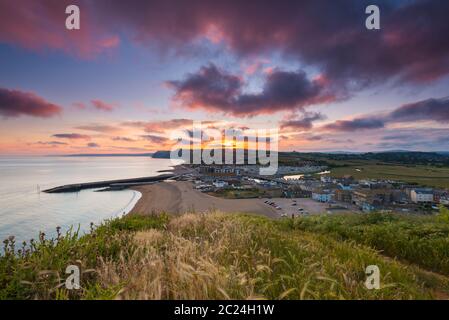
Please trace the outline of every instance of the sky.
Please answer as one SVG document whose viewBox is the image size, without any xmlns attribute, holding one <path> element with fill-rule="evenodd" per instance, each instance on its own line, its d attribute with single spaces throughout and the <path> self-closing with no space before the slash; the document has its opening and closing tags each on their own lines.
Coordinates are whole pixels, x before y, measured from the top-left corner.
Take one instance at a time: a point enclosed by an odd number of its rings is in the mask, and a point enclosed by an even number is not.
<svg viewBox="0 0 449 320">
<path fill-rule="evenodd" d="M 449 151 L 449 1 L 371 1 L 357 0 L 271 1 L 242 1 L 170 0 L 166 1 L 72 0 L 21 0 L 20 5 L 11 0 L 0 0 L 0 155 L 31 155 L 97 153 L 140 153 L 171 149 L 174 143 L 173 131 L 189 135 L 193 121 L 201 121 L 204 129 L 278 129 L 279 148 L 283 151 L 375 151 L 392 150 Z M 65 8 L 72 3 L 80 7 L 80 30 L 67 30 Z M 367 30 L 365 8 L 373 3 L 380 8 L 380 30 Z"/>
</svg>

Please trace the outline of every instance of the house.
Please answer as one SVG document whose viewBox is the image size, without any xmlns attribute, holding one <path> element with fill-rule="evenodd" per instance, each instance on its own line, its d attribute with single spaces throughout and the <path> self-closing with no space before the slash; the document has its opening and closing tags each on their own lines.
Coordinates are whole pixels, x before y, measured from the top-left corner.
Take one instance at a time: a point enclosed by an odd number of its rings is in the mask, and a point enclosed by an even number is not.
<svg viewBox="0 0 449 320">
<path fill-rule="evenodd" d="M 320 182 L 326 183 L 330 183 L 332 182 L 332 178 L 329 176 L 321 176 L 320 180 L 322 181 Z"/>
<path fill-rule="evenodd" d="M 379 189 L 363 188 L 359 188 L 353 191 L 353 202 L 361 208 L 364 204 L 368 204 L 372 206 L 382 206 L 390 204 L 392 199 L 392 193 L 393 193 L 391 189 Z"/>
<path fill-rule="evenodd" d="M 332 193 L 330 190 L 322 189 L 314 189 L 316 190 L 312 191 L 312 199 L 321 202 L 330 202 L 332 199 L 333 194 Z"/>
<path fill-rule="evenodd" d="M 438 190 L 434 190 L 434 198 L 433 202 L 437 204 L 440 204 L 442 198 L 444 202 L 444 199 L 448 198 L 449 195 L 447 191 L 445 190 L 440 190 L 436 189 Z"/>
<path fill-rule="evenodd" d="M 352 203 L 352 193 L 350 190 L 340 189 L 336 189 L 335 194 L 335 200 L 342 202 Z"/>
<path fill-rule="evenodd" d="M 346 185 L 342 183 L 338 183 L 337 186 L 339 189 L 346 190 L 350 191 L 351 190 L 354 188 L 354 185 Z"/>
<path fill-rule="evenodd" d="M 418 188 L 411 190 L 410 194 L 411 200 L 414 203 L 432 203 L 434 199 L 433 191 L 432 189 L 422 188 Z"/>
<path fill-rule="evenodd" d="M 396 202 L 397 203 L 407 203 L 409 202 L 408 199 L 406 192 L 403 190 L 394 189 L 392 193 L 392 201 Z"/>
<path fill-rule="evenodd" d="M 287 197 L 304 198 L 311 198 L 312 191 L 303 190 L 300 186 L 294 185 L 289 185 L 287 188 Z"/>
</svg>

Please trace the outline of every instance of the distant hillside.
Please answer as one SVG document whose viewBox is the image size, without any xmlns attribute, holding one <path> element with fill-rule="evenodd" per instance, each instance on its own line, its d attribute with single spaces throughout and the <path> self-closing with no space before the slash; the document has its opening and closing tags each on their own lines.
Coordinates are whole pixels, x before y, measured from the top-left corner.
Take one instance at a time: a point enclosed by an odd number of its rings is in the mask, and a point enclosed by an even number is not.
<svg viewBox="0 0 449 320">
<path fill-rule="evenodd" d="M 449 153 L 441 152 L 422 152 L 410 151 L 395 150 L 391 151 L 376 152 L 360 153 L 311 153 L 289 152 L 281 152 L 280 155 L 282 159 L 300 159 L 320 162 L 324 162 L 331 160 L 335 161 L 366 160 L 376 160 L 380 162 L 399 164 L 424 165 L 445 166 L 449 166 Z"/>
<path fill-rule="evenodd" d="M 329 158 L 336 160 L 378 160 L 384 162 L 394 163 L 401 164 L 412 164 L 435 165 L 440 165 L 449 166 L 449 155 L 432 152 L 395 151 L 388 151 L 390 152 L 369 153 L 359 154 L 333 155 L 329 155 Z"/>
<path fill-rule="evenodd" d="M 154 158 L 165 159 L 170 159 L 170 151 L 155 151 L 157 152 L 153 153 L 152 157 Z"/>
<path fill-rule="evenodd" d="M 424 165 L 445 166 L 449 166 L 449 152 L 424 152 L 396 150 L 389 151 L 361 153 L 339 151 L 330 153 L 311 152 L 307 153 L 297 152 L 279 152 L 279 165 L 298 165 L 313 164 L 334 166 L 336 164 L 328 162 L 330 160 L 334 161 L 367 160 L 376 160 L 380 162 L 409 165 Z M 170 151 L 158 151 L 153 154 L 153 158 L 170 159 Z M 248 156 L 248 150 L 245 150 L 245 164 Z M 225 153 L 223 149 L 223 163 Z M 235 158 L 235 150 L 234 152 L 234 160 Z"/>
</svg>

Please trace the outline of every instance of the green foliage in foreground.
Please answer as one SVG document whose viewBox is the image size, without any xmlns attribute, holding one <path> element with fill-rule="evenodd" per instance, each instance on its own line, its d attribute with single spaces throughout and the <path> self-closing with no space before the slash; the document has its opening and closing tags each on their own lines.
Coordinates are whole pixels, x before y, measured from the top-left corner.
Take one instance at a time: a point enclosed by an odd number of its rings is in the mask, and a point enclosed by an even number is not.
<svg viewBox="0 0 449 320">
<path fill-rule="evenodd" d="M 415 264 L 427 269 L 449 275 L 449 210 L 441 207 L 441 213 L 436 216 L 410 216 L 382 213 L 375 213 L 358 215 L 354 214 L 340 215 L 324 215 L 297 219 L 293 222 L 286 223 L 293 229 L 325 234 L 331 234 L 343 240 L 352 240 L 379 250 L 385 255 Z"/>
<path fill-rule="evenodd" d="M 129 216 L 108 221 L 87 235 L 80 236 L 78 231 L 70 230 L 64 235 L 60 235 L 55 239 L 46 239 L 44 234 L 40 234 L 38 240 L 32 240 L 31 243 L 17 250 L 13 238 L 4 241 L 3 255 L 0 256 L 0 299 L 22 299 L 79 298 L 91 295 L 94 291 L 94 297 L 107 298 L 116 288 L 99 289 L 95 277 L 99 259 L 117 259 L 125 248 L 129 252 L 135 251 L 136 247 L 130 231 L 156 227 L 162 228 L 168 220 L 166 214 L 155 217 L 139 217 Z M 65 270 L 68 265 L 78 265 L 83 272 L 83 291 L 60 291 L 64 283 Z M 129 232 L 119 232 L 125 229 Z"/>
<path fill-rule="evenodd" d="M 446 277 L 436 275 L 385 257 L 370 248 L 351 241 L 343 241 L 325 233 L 325 229 L 318 227 L 328 218 L 292 221 L 275 221 L 260 216 L 236 215 L 214 214 L 189 214 L 177 217 L 164 215 L 146 216 L 129 216 L 108 221 L 87 235 L 81 236 L 72 231 L 54 240 L 47 240 L 42 237 L 34 243 L 29 251 L 13 254 L 11 242 L 6 243 L 4 252 L 0 259 L 0 299 L 227 299 L 265 298 L 270 299 L 428 299 L 448 296 L 449 283 Z M 357 225 L 384 224 L 406 224 L 410 222 L 383 215 L 368 215 L 351 218 L 354 229 Z M 81 290 L 68 290 L 64 288 L 65 267 L 70 264 L 80 265 L 82 272 Z M 369 290 L 364 287 L 366 265 L 378 265 L 381 271 L 381 290 Z M 438 233 L 428 233 L 428 237 L 439 237 Z"/>
</svg>

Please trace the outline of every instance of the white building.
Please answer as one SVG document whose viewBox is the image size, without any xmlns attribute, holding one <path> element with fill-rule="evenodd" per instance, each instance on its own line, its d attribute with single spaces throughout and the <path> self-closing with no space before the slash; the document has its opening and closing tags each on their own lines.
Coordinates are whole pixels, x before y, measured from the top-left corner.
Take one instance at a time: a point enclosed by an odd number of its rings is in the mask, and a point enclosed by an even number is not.
<svg viewBox="0 0 449 320">
<path fill-rule="evenodd" d="M 320 178 L 321 182 L 326 183 L 330 183 L 332 182 L 332 178 L 329 176 L 321 176 Z"/>
<path fill-rule="evenodd" d="M 412 189 L 410 194 L 411 200 L 414 203 L 429 203 L 433 202 L 434 197 L 432 189 Z"/>
<path fill-rule="evenodd" d="M 219 188 L 223 188 L 228 186 L 228 183 L 224 181 L 214 181 L 213 183 L 214 187 Z"/>
</svg>

